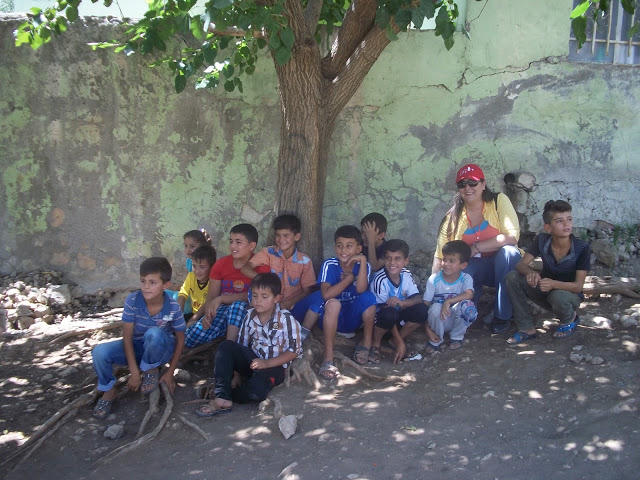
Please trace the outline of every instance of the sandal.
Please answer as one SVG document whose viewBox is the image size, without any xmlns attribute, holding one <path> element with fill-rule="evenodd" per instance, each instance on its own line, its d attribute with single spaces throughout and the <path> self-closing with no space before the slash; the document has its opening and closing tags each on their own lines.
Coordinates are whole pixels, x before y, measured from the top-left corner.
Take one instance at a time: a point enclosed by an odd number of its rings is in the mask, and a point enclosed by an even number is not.
<svg viewBox="0 0 640 480">
<path fill-rule="evenodd" d="M 449 344 L 448 348 L 451 350 L 456 350 L 461 349 L 464 345 L 464 340 L 452 340 Z"/>
<path fill-rule="evenodd" d="M 149 394 L 155 390 L 158 386 L 159 373 L 157 368 L 142 373 L 142 382 L 140 387 L 141 393 L 145 395 Z"/>
<path fill-rule="evenodd" d="M 369 354 L 370 350 L 362 345 L 357 345 L 354 352 L 353 356 L 353 360 L 360 365 L 366 365 L 369 361 Z"/>
<path fill-rule="evenodd" d="M 442 344 L 436 345 L 431 344 L 431 342 L 428 342 L 424 352 L 428 355 L 435 355 L 436 353 L 440 353 L 440 345 Z"/>
<path fill-rule="evenodd" d="M 115 398 L 111 400 L 107 400 L 100 398 L 96 404 L 93 410 L 92 416 L 96 419 L 101 420 L 105 419 L 111 412 L 113 405 L 115 402 Z"/>
<path fill-rule="evenodd" d="M 332 380 L 339 376 L 340 376 L 340 372 L 331 361 L 325 361 L 320 367 L 318 371 L 318 375 L 327 380 Z"/>
<path fill-rule="evenodd" d="M 576 316 L 573 322 L 561 325 L 557 328 L 553 335 L 554 338 L 559 339 L 565 339 L 571 337 L 580 323 L 580 319 L 579 316 Z"/>
<path fill-rule="evenodd" d="M 537 338 L 537 334 L 529 334 L 523 331 L 516 331 L 507 341 L 508 345 L 517 345 L 528 340 L 535 339 Z"/>
<path fill-rule="evenodd" d="M 205 404 L 198 408 L 195 412 L 197 416 L 206 418 L 215 416 L 221 414 L 228 413 L 232 411 L 232 407 L 224 408 L 219 407 L 212 402 L 208 403 L 210 404 Z"/>
<path fill-rule="evenodd" d="M 379 364 L 381 360 L 380 349 L 380 347 L 376 347 L 372 346 L 369 351 L 368 358 L 368 362 L 374 364 Z"/>
</svg>

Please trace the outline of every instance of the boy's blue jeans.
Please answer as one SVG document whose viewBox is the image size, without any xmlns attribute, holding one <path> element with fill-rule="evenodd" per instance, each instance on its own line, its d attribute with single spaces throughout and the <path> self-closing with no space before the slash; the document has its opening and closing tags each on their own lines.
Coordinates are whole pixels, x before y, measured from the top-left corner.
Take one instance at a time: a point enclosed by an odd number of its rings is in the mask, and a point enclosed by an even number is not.
<svg viewBox="0 0 640 480">
<path fill-rule="evenodd" d="M 475 257 L 471 258 L 467 267 L 464 272 L 472 276 L 474 284 L 474 296 L 473 301 L 477 306 L 482 294 L 484 284 L 485 285 L 497 288 L 494 306 L 494 317 L 499 320 L 507 321 L 511 319 L 512 315 L 512 306 L 506 289 L 505 278 L 508 272 L 513 270 L 522 257 L 517 247 L 508 245 L 499 249 L 494 255 L 486 257 Z"/>
<path fill-rule="evenodd" d="M 152 327 L 147 330 L 142 339 L 133 339 L 133 345 L 136 361 L 143 372 L 150 370 L 168 362 L 173 355 L 175 348 L 175 337 L 164 330 L 157 327 Z M 124 341 L 122 339 L 99 344 L 92 350 L 93 365 L 98 377 L 98 391 L 109 391 L 114 385 L 116 380 L 113 374 L 113 365 L 127 365 L 127 361 L 124 348 Z"/>
</svg>

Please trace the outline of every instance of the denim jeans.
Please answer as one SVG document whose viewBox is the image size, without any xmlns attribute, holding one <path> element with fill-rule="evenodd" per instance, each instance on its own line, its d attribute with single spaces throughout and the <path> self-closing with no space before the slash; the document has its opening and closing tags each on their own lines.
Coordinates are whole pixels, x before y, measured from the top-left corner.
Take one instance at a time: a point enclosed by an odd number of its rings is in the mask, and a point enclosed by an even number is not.
<svg viewBox="0 0 640 480">
<path fill-rule="evenodd" d="M 143 372 L 150 370 L 168 362 L 172 358 L 175 348 L 175 337 L 164 330 L 157 327 L 152 327 L 147 330 L 142 339 L 133 339 L 133 345 L 136 361 Z M 98 377 L 98 391 L 107 391 L 112 388 L 116 380 L 113 374 L 113 365 L 127 365 L 127 361 L 124 348 L 124 341 L 122 339 L 99 344 L 92 350 L 93 365 Z"/>
<path fill-rule="evenodd" d="M 472 276 L 474 284 L 474 296 L 473 301 L 477 306 L 482 294 L 484 284 L 491 287 L 496 287 L 497 291 L 494 306 L 494 317 L 499 320 L 510 320 L 512 316 L 512 308 L 504 280 L 507 273 L 513 270 L 522 257 L 517 247 L 509 245 L 501 247 L 493 256 L 471 258 L 469 264 L 464 272 Z"/>
<path fill-rule="evenodd" d="M 553 312 L 555 316 L 559 319 L 561 324 L 571 323 L 575 314 L 581 303 L 581 299 L 579 295 L 565 290 L 552 290 L 548 292 L 543 292 L 538 288 L 533 288 L 528 284 L 525 276 L 516 271 L 508 273 L 506 280 L 507 289 L 513 306 L 513 318 L 519 330 L 528 330 L 534 328 L 533 320 L 527 302 L 528 298 L 540 306 Z"/>
</svg>

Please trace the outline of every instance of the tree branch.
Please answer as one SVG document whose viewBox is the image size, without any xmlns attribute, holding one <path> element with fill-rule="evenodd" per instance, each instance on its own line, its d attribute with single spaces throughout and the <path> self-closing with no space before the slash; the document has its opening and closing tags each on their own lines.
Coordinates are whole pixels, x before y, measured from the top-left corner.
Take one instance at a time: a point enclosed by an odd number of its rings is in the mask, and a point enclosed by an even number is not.
<svg viewBox="0 0 640 480">
<path fill-rule="evenodd" d="M 322 8 L 323 0 L 309 0 L 306 7 L 305 6 L 304 15 L 305 21 L 310 32 L 313 34 L 315 33 L 320 16 Z"/>
<path fill-rule="evenodd" d="M 367 35 L 359 44 L 342 69 L 335 77 L 332 82 L 330 89 L 327 111 L 330 119 L 335 118 L 340 112 L 359 87 L 373 65 L 390 42 L 385 32 L 376 25 L 372 27 Z"/>
<path fill-rule="evenodd" d="M 322 61 L 323 77 L 332 81 L 335 77 L 343 68 L 346 62 L 352 55 L 358 46 L 368 34 L 374 25 L 377 7 L 377 0 L 353 0 L 346 13 L 341 27 L 333 44 L 330 51 Z"/>
</svg>

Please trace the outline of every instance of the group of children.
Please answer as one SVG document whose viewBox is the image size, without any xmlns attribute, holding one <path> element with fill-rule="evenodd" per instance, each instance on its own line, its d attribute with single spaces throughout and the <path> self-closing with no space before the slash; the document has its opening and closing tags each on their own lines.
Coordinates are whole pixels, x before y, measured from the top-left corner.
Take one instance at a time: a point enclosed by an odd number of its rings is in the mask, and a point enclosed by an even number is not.
<svg viewBox="0 0 640 480">
<path fill-rule="evenodd" d="M 296 249 L 301 236 L 301 221 L 294 215 L 279 215 L 273 223 L 275 243 L 254 254 L 259 232 L 249 224 L 234 225 L 229 234 L 229 255 L 216 260 L 216 253 L 206 232 L 195 230 L 184 235 L 188 274 L 175 302 L 169 290 L 171 266 L 163 256 L 146 259 L 140 267 L 140 289 L 126 297 L 123 314 L 124 338 L 98 345 L 93 352 L 94 367 L 98 375 L 98 390 L 105 392 L 93 411 L 96 418 L 108 417 L 117 394 L 111 365 L 124 363 L 130 368 L 129 389 L 150 393 L 163 381 L 173 391 L 173 373 L 184 347 L 192 348 L 224 336 L 215 356 L 215 398 L 196 411 L 198 416 L 208 417 L 231 411 L 233 402 L 260 402 L 273 387 L 283 382 L 290 363 L 302 352 L 302 344 L 316 324 L 322 329 L 324 340 L 323 360 L 317 373 L 327 380 L 340 375 L 333 362 L 335 334 L 351 336 L 362 326 L 362 340 L 356 345 L 353 358 L 358 364 L 379 363 L 382 339 L 388 334 L 396 363 L 407 357 L 406 338 L 422 325 L 428 338 L 426 353 L 434 354 L 441 348 L 446 332 L 450 336 L 449 350 L 463 348 L 465 332 L 477 317 L 472 278 L 464 272 L 471 255 L 471 247 L 461 239 L 444 245 L 441 271 L 430 275 L 422 296 L 408 268 L 410 247 L 403 239 L 386 240 L 387 222 L 384 216 L 374 212 L 362 218 L 361 229 L 351 225 L 342 226 L 334 232 L 334 257 L 324 261 L 317 279 L 310 258 Z M 546 203 L 543 215 L 545 232 L 539 235 L 507 281 L 518 331 L 507 341 L 513 345 L 536 337 L 536 331 L 527 308 L 527 298 L 553 311 L 562 322 L 554 337 L 570 337 L 580 320 L 576 313 L 590 258 L 589 246 L 572 235 L 571 205 L 561 200 Z M 537 255 L 543 258 L 543 273 L 534 272 L 529 265 Z M 169 362 L 169 368 L 161 377 L 159 367 Z"/>
</svg>

